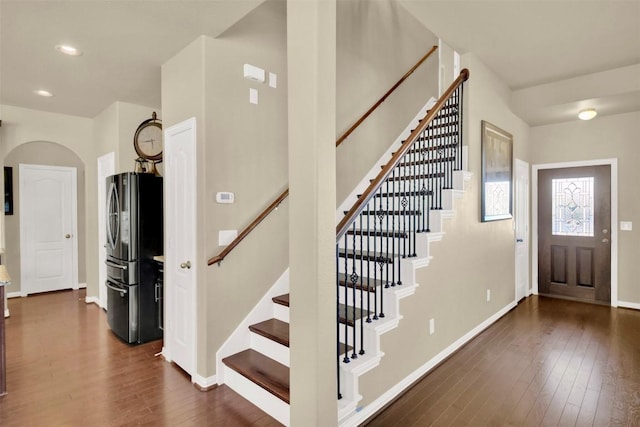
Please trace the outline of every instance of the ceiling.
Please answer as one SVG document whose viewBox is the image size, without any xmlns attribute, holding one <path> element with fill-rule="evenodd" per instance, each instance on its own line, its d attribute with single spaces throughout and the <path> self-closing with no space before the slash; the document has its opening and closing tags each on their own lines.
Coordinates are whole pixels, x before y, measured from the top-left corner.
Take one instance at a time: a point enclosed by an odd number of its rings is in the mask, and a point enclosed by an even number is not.
<svg viewBox="0 0 640 427">
<path fill-rule="evenodd" d="M 152 107 L 160 107 L 160 66 L 200 35 L 218 36 L 264 0 L 71 0 L 0 0 L 0 103 L 34 109 L 93 118 L 116 100 Z M 498 75 L 513 91 L 513 110 L 531 125 L 573 120 L 578 110 L 584 106 L 595 106 L 603 115 L 640 110 L 640 0 L 627 1 L 611 0 L 580 1 L 564 0 L 534 1 L 507 0 L 495 1 L 446 1 L 398 0 L 428 28 L 461 53 L 472 52 Z M 68 57 L 60 54 L 53 47 L 59 44 L 71 44 L 84 51 L 81 57 Z M 50 90 L 55 96 L 46 99 L 35 95 L 34 89 Z"/>
</svg>

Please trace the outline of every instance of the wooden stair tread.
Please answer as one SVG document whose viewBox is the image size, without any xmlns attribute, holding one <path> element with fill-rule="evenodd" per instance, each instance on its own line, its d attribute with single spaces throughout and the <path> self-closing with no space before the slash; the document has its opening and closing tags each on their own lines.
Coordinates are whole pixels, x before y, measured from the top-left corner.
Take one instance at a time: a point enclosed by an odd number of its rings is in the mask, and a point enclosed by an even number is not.
<svg viewBox="0 0 640 427">
<path fill-rule="evenodd" d="M 373 313 L 359 308 L 355 308 L 344 304 L 338 304 L 338 319 L 340 323 L 345 324 L 345 323 L 349 326 L 354 326 L 356 321 L 363 318 L 367 317 L 367 315 Z"/>
<path fill-rule="evenodd" d="M 435 173 L 419 174 L 413 174 L 406 176 L 394 176 L 396 177 L 391 176 L 386 179 L 389 181 L 394 181 L 413 180 L 422 179 L 441 178 L 445 176 L 445 172 L 433 172 Z"/>
<path fill-rule="evenodd" d="M 225 365 L 234 370 L 288 404 L 289 402 L 289 368 L 273 360 L 254 350 L 248 349 L 225 358 L 222 361 Z"/>
<path fill-rule="evenodd" d="M 271 319 L 248 326 L 250 331 L 283 345 L 289 348 L 289 324 L 277 319 Z"/>
<path fill-rule="evenodd" d="M 408 238 L 409 234 L 408 232 L 396 230 L 382 230 L 360 229 L 349 229 L 346 234 L 348 235 L 352 235 L 370 237 L 381 237 L 404 238 Z"/>
<path fill-rule="evenodd" d="M 377 198 L 386 197 L 400 197 L 423 196 L 428 196 L 433 195 L 433 191 L 429 190 L 424 191 L 424 195 L 422 191 L 406 191 L 390 192 L 376 193 L 374 197 L 379 197 Z M 363 194 L 358 194 L 357 197 L 360 198 Z"/>
<path fill-rule="evenodd" d="M 409 209 L 401 210 L 398 209 L 394 210 L 381 209 L 377 210 L 363 210 L 360 215 L 370 215 L 377 216 L 381 214 L 386 215 L 396 215 L 394 216 L 403 215 L 420 215 L 423 213 L 418 210 L 407 210 Z M 344 211 L 345 215 L 349 212 L 348 211 Z"/>
<path fill-rule="evenodd" d="M 366 251 L 349 249 L 348 251 L 344 249 L 339 249 L 338 253 L 339 257 L 344 258 L 355 259 L 367 261 L 371 261 L 381 263 L 386 263 L 390 264 L 393 263 L 393 257 L 388 254 L 384 253 L 377 253 L 370 251 Z"/>
<path fill-rule="evenodd" d="M 282 295 L 271 298 L 274 303 L 288 307 L 289 307 L 289 294 L 284 294 Z"/>
<path fill-rule="evenodd" d="M 376 292 L 377 288 L 383 286 L 388 283 L 379 279 L 374 279 L 366 277 L 360 276 L 355 285 L 356 290 L 364 290 L 370 292 Z M 345 286 L 346 281 L 348 288 L 353 288 L 353 285 L 350 276 L 343 273 L 338 273 L 338 282 L 339 286 Z"/>
</svg>

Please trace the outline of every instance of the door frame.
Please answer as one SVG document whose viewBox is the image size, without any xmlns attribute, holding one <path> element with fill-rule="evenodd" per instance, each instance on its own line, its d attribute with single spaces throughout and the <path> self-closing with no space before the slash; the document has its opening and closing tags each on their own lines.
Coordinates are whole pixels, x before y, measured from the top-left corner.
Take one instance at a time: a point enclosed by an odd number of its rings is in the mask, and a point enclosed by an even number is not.
<svg viewBox="0 0 640 427">
<path fill-rule="evenodd" d="M 531 169 L 529 163 L 521 159 L 515 158 L 514 165 L 514 178 L 516 181 L 514 187 L 514 233 L 516 230 L 516 224 L 519 220 L 517 216 L 519 209 L 518 205 L 523 202 L 524 206 L 524 211 L 526 215 L 525 222 L 526 231 L 525 232 L 525 245 L 526 251 L 525 258 L 527 261 L 527 271 L 523 274 L 526 281 L 523 298 L 528 297 L 532 292 L 530 279 L 531 279 L 530 273 L 531 269 L 530 246 L 532 236 L 530 232 L 531 228 L 531 223 L 530 219 L 531 215 L 530 209 L 531 201 L 531 178 L 530 173 Z M 519 178 L 518 173 L 519 168 L 524 168 L 526 171 L 526 193 L 521 201 L 518 196 L 518 182 Z M 518 263 L 516 258 L 515 273 L 515 295 L 516 303 L 520 300 L 518 292 Z M 516 240 L 516 246 L 519 244 Z"/>
<path fill-rule="evenodd" d="M 25 176 L 24 172 L 29 169 L 34 170 L 38 169 L 43 170 L 50 170 L 54 169 L 60 171 L 71 172 L 71 207 L 70 207 L 72 227 L 72 260 L 71 283 L 71 288 L 75 290 L 79 289 L 78 270 L 78 245 L 77 214 L 77 168 L 73 167 L 44 165 L 26 164 L 19 164 L 19 192 L 20 214 L 20 261 L 21 267 L 20 292 L 21 296 L 27 296 L 30 292 L 24 279 L 26 262 L 24 250 L 25 244 L 26 227 L 24 214 L 25 192 L 24 184 Z"/>
<path fill-rule="evenodd" d="M 534 294 L 538 295 L 538 171 L 542 169 L 555 169 L 588 166 L 594 166 L 609 165 L 611 168 L 611 238 L 612 242 L 611 249 L 611 307 L 618 307 L 618 167 L 616 158 L 598 159 L 592 160 L 541 164 L 533 165 L 531 178 L 532 186 L 532 212 L 531 229 L 532 244 L 531 265 L 536 268 L 532 268 L 532 290 Z"/>
<path fill-rule="evenodd" d="M 107 194 L 106 181 L 106 177 L 115 174 L 115 152 L 110 152 L 97 158 L 97 194 L 98 198 L 97 203 L 98 225 L 98 297 L 92 297 L 90 301 L 88 296 L 87 302 L 96 302 L 100 308 L 106 309 L 107 305 L 107 289 L 105 283 L 107 279 L 107 271 L 105 263 L 107 257 L 105 247 L 106 243 L 106 198 Z"/>
</svg>

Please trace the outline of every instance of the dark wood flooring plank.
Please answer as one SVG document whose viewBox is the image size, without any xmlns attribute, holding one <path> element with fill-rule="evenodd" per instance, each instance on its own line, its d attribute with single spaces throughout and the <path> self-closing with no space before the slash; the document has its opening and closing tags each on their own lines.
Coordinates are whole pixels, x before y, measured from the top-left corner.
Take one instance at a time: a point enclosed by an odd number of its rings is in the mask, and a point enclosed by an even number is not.
<svg viewBox="0 0 640 427">
<path fill-rule="evenodd" d="M 367 421 L 366 426 L 535 426 L 546 425 L 577 426 L 640 425 L 640 312 L 541 297 L 531 296 L 432 371 L 378 415 Z"/>
<path fill-rule="evenodd" d="M 8 395 L 0 399 L 0 423 L 1 427 L 46 426 L 127 426 L 131 425 L 166 426 L 280 426 L 277 422 L 224 385 L 203 393 L 192 386 L 188 376 L 177 367 L 154 355 L 162 350 L 162 340 L 131 347 L 117 338 L 108 328 L 105 312 L 92 304 L 85 304 L 85 290 L 52 293 L 8 300 L 11 316 L 6 320 L 7 342 L 7 377 Z"/>
</svg>

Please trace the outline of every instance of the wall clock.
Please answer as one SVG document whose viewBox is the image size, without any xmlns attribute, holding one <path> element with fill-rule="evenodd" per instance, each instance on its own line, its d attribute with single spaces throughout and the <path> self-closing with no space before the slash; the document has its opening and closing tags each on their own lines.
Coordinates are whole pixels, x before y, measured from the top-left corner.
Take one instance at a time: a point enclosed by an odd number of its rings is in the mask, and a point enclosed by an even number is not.
<svg viewBox="0 0 640 427">
<path fill-rule="evenodd" d="M 162 128 L 161 121 L 157 119 L 157 115 L 154 111 L 151 118 L 144 121 L 139 125 L 134 135 L 134 147 L 136 152 L 141 158 L 152 161 L 161 161 L 163 149 Z"/>
</svg>

